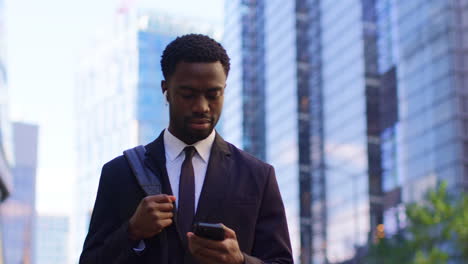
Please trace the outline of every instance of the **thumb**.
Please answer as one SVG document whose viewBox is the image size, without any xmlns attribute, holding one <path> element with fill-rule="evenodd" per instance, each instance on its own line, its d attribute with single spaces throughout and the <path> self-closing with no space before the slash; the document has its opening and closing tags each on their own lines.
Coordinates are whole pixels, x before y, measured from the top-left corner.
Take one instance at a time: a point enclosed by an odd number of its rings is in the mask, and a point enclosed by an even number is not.
<svg viewBox="0 0 468 264">
<path fill-rule="evenodd" d="M 227 227 L 223 224 L 222 224 L 225 234 L 225 238 L 229 238 L 237 240 L 236 234 L 235 231 Z"/>
</svg>

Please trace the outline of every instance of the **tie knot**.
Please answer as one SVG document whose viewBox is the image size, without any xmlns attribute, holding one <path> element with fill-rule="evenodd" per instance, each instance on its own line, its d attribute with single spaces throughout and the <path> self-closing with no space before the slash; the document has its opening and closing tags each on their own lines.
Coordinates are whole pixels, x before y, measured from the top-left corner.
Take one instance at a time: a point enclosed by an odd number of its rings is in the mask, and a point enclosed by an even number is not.
<svg viewBox="0 0 468 264">
<path fill-rule="evenodd" d="M 185 155 L 185 159 L 192 159 L 193 157 L 196 152 L 196 151 L 195 147 L 191 146 L 188 146 L 184 148 Z"/>
</svg>

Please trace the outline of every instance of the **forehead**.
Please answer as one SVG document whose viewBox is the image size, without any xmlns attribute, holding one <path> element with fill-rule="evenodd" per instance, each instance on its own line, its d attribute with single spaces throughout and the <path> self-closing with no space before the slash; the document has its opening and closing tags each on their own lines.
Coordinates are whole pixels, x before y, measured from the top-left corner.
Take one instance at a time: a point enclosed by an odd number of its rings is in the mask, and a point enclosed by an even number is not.
<svg viewBox="0 0 468 264">
<path fill-rule="evenodd" d="M 173 74 L 170 78 L 171 81 L 175 81 L 179 82 L 184 81 L 193 81 L 214 82 L 218 82 L 225 83 L 226 79 L 226 75 L 224 69 L 222 65 L 219 61 L 215 62 L 186 62 L 182 61 L 182 62 L 177 63 L 175 70 Z"/>
</svg>

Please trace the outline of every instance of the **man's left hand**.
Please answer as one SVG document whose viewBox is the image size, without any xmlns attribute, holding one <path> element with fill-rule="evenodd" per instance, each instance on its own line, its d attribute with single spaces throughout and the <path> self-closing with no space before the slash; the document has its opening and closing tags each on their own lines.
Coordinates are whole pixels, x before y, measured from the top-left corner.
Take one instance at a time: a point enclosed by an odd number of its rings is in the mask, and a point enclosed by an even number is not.
<svg viewBox="0 0 468 264">
<path fill-rule="evenodd" d="M 223 225 L 225 232 L 225 239 L 222 241 L 218 241 L 212 240 L 197 236 L 194 233 L 190 232 L 187 233 L 189 248 L 190 252 L 195 258 L 198 262 L 206 264 L 217 264 L 221 263 L 226 264 L 240 264 L 244 263 L 244 256 L 240 250 L 235 232 L 227 227 Z"/>
</svg>

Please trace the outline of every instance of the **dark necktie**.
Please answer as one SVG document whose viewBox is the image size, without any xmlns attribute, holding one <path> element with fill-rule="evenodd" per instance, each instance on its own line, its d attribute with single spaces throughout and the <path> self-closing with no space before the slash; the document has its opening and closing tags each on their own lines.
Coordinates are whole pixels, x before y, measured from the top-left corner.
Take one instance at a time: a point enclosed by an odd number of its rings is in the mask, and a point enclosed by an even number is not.
<svg viewBox="0 0 468 264">
<path fill-rule="evenodd" d="M 194 175 L 194 171 L 192 163 L 192 158 L 197 150 L 192 146 L 188 146 L 184 148 L 185 155 L 185 159 L 182 164 L 179 185 L 179 195 L 178 216 L 177 220 L 179 228 L 185 238 L 185 234 L 191 230 L 193 220 L 195 211 L 195 190 Z"/>
</svg>

